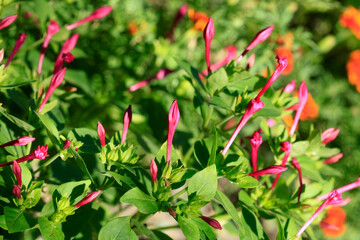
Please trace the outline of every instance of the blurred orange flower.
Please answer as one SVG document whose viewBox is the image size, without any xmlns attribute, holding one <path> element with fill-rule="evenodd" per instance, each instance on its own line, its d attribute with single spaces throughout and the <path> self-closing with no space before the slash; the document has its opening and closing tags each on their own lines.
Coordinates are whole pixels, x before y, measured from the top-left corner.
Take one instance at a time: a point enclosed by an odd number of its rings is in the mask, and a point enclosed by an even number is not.
<svg viewBox="0 0 360 240">
<path fill-rule="evenodd" d="M 341 25 L 347 28 L 350 28 L 353 33 L 354 33 L 356 37 L 360 39 L 360 10 L 358 10 L 352 6 L 348 6 L 346 10 L 344 11 L 340 17 L 339 21 Z"/>
<path fill-rule="evenodd" d="M 138 32 L 138 28 L 137 24 L 133 21 L 130 21 L 128 25 L 128 29 L 127 30 L 129 34 L 134 35 Z"/>
<path fill-rule="evenodd" d="M 319 107 L 315 101 L 309 91 L 308 96 L 308 98 L 303 110 L 300 116 L 300 120 L 304 121 L 317 118 L 319 114 Z M 298 96 L 298 94 L 296 91 L 295 96 Z"/>
<path fill-rule="evenodd" d="M 199 31 L 203 31 L 205 28 L 209 18 L 204 12 L 196 11 L 194 9 L 190 8 L 189 10 L 188 8 L 188 17 L 193 21 L 194 25 L 193 24 L 193 29 Z"/>
<path fill-rule="evenodd" d="M 286 115 L 285 115 L 282 117 L 282 121 L 285 123 L 285 127 L 288 133 L 289 133 L 294 121 L 293 117 L 291 116 L 293 115 L 288 114 Z"/>
<path fill-rule="evenodd" d="M 347 69 L 348 79 L 351 84 L 355 85 L 358 92 L 360 92 L 360 67 L 359 69 L 360 61 L 360 50 L 356 50 L 352 52 L 351 51 L 349 59 L 347 63 Z"/>
<path fill-rule="evenodd" d="M 325 218 L 320 222 L 320 226 L 325 236 L 330 237 L 337 237 L 341 236 L 345 233 L 346 229 L 345 220 L 346 222 L 346 214 L 344 210 L 342 208 L 338 207 L 332 207 L 327 210 L 327 214 Z"/>
<path fill-rule="evenodd" d="M 276 55 L 284 56 L 287 57 L 288 63 L 287 67 L 286 68 L 282 73 L 282 74 L 287 75 L 291 73 L 293 69 L 293 55 L 291 51 L 291 49 L 293 45 L 293 40 L 294 36 L 293 33 L 288 33 L 283 36 L 278 37 L 278 38 L 276 41 L 276 43 L 282 45 L 278 47 L 275 50 Z"/>
</svg>

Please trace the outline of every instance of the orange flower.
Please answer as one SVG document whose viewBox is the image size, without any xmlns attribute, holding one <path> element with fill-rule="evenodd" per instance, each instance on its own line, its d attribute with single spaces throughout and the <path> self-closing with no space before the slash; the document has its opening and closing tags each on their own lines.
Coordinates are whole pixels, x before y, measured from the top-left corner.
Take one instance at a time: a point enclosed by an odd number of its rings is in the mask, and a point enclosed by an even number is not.
<svg viewBox="0 0 360 240">
<path fill-rule="evenodd" d="M 288 62 L 288 64 L 284 71 L 282 73 L 283 75 L 287 75 L 291 73 L 293 69 L 293 55 L 290 49 L 286 45 L 276 48 L 275 51 L 276 55 L 282 56 L 287 58 Z"/>
<path fill-rule="evenodd" d="M 290 132 L 291 127 L 293 124 L 294 119 L 293 119 L 292 115 L 288 114 L 286 116 L 285 114 L 282 118 L 282 120 L 285 124 L 285 127 L 288 133 Z"/>
<path fill-rule="evenodd" d="M 355 35 L 359 40 L 360 38 L 360 10 L 358 10 L 352 6 L 348 6 L 346 10 L 344 11 L 340 17 L 339 21 L 341 25 L 347 28 L 351 28 L 350 29 Z"/>
<path fill-rule="evenodd" d="M 309 91 L 308 96 L 308 98 L 303 110 L 300 116 L 300 120 L 304 121 L 317 118 L 319 114 L 319 107 L 316 103 Z M 295 96 L 298 96 L 298 94 L 296 91 Z"/>
<path fill-rule="evenodd" d="M 332 207 L 327 210 L 327 214 L 325 218 L 321 221 L 320 226 L 325 236 L 330 237 L 337 237 L 341 236 L 345 233 L 346 229 L 345 220 L 346 222 L 346 214 L 344 210 L 342 208 L 338 207 Z"/>
<path fill-rule="evenodd" d="M 189 17 L 193 22 L 194 23 L 193 28 L 195 30 L 200 31 L 202 32 L 205 28 L 207 24 L 209 17 L 203 12 L 193 10 L 195 9 L 190 8 L 188 11 L 188 15 Z"/>
<path fill-rule="evenodd" d="M 293 44 L 293 40 L 294 36 L 293 33 L 290 32 L 288 33 L 283 36 L 278 37 L 278 39 L 276 41 L 277 44 L 282 45 L 290 49 L 292 48 Z"/>
<path fill-rule="evenodd" d="M 351 84 L 355 85 L 358 92 L 360 92 L 360 71 L 359 67 L 360 61 L 360 50 L 356 50 L 352 52 L 351 51 L 349 59 L 347 63 L 347 69 L 348 79 Z"/>
<path fill-rule="evenodd" d="M 130 21 L 128 25 L 128 29 L 127 30 L 130 35 L 134 35 L 138 32 L 138 28 L 137 24 L 133 21 Z"/>
</svg>

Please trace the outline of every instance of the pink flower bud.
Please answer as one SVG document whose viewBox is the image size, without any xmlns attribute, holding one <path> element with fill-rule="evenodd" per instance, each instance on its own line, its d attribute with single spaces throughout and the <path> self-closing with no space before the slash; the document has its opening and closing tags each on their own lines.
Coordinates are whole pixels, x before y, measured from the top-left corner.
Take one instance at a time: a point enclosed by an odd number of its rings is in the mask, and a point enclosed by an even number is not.
<svg viewBox="0 0 360 240">
<path fill-rule="evenodd" d="M 74 55 L 73 55 L 69 52 L 65 52 L 67 53 L 63 53 L 63 57 L 62 57 L 65 62 L 69 63 L 73 61 L 74 61 L 75 58 Z"/>
<path fill-rule="evenodd" d="M 22 185 L 21 168 L 19 164 L 18 164 L 16 160 L 14 160 L 13 163 L 13 172 L 17 180 L 19 186 L 21 187 Z"/>
<path fill-rule="evenodd" d="M 334 140 L 338 135 L 340 131 L 340 129 L 338 129 L 330 128 L 326 130 L 321 134 L 321 138 L 322 144 L 326 144 Z"/>
<path fill-rule="evenodd" d="M 167 35 L 167 38 L 171 40 L 172 42 L 174 41 L 173 37 L 174 31 L 176 27 L 180 22 L 186 14 L 187 10 L 187 5 L 185 4 L 183 4 L 179 9 L 172 25 Z"/>
<path fill-rule="evenodd" d="M 292 144 L 289 142 L 284 142 L 280 143 L 280 149 L 284 151 L 285 152 L 284 157 L 282 161 L 281 166 L 285 166 L 288 159 L 290 155 L 291 151 Z M 271 189 L 274 189 L 281 175 L 281 173 L 279 173 L 276 177 L 271 187 Z"/>
<path fill-rule="evenodd" d="M 258 44 L 266 40 L 270 35 L 274 27 L 275 26 L 271 26 L 266 28 L 258 32 L 252 41 L 246 48 L 242 54 L 238 57 L 237 62 L 241 62 L 239 61 L 244 57 L 246 53 L 256 46 Z"/>
<path fill-rule="evenodd" d="M 273 83 L 280 75 L 282 72 L 286 67 L 288 63 L 287 59 L 286 57 L 282 57 L 278 55 L 276 58 L 278 61 L 278 65 L 274 72 L 269 79 L 263 88 L 259 93 L 256 98 L 260 98 Z"/>
<path fill-rule="evenodd" d="M 66 149 L 70 148 L 71 144 L 71 141 L 70 140 L 67 140 L 63 141 L 63 149 Z"/>
<path fill-rule="evenodd" d="M 250 140 L 251 150 L 252 162 L 253 172 L 256 172 L 257 170 L 257 154 L 259 146 L 262 144 L 262 138 L 258 131 L 255 131 L 252 136 Z M 258 179 L 256 175 L 255 177 L 257 179 Z"/>
<path fill-rule="evenodd" d="M 326 164 L 332 164 L 337 162 L 344 156 L 342 155 L 344 154 L 341 153 L 337 154 L 327 159 L 322 163 Z"/>
<path fill-rule="evenodd" d="M 36 138 L 25 136 L 23 137 L 21 137 L 15 140 L 13 140 L 4 144 L 0 145 L 0 148 L 2 148 L 10 146 L 16 146 L 18 145 L 23 146 L 28 144 L 29 143 L 34 141 L 35 139 Z"/>
<path fill-rule="evenodd" d="M 170 164 L 171 160 L 171 150 L 173 138 L 177 124 L 178 124 L 180 118 L 180 114 L 177 102 L 177 100 L 175 99 L 172 104 L 169 110 L 168 119 L 168 129 L 167 148 L 167 154 L 166 159 L 169 164 Z"/>
<path fill-rule="evenodd" d="M 22 157 L 16 160 L 17 163 L 19 163 L 30 160 L 34 159 L 38 159 L 43 160 L 48 156 L 49 156 L 47 153 L 48 150 L 48 146 L 46 145 L 44 146 L 38 146 L 33 152 L 28 155 Z M 0 163 L 0 167 L 3 167 L 13 165 L 13 161 L 5 163 L 1 164 Z"/>
<path fill-rule="evenodd" d="M 211 70 L 214 71 L 215 71 L 220 68 L 228 64 L 231 60 L 235 58 L 236 56 L 237 49 L 236 46 L 230 46 L 226 47 L 227 54 L 225 58 L 222 60 L 217 62 L 212 65 L 211 66 Z M 207 76 L 208 74 L 208 69 L 204 69 L 202 72 L 202 75 L 200 72 L 198 77 L 203 78 L 203 76 Z"/>
<path fill-rule="evenodd" d="M 241 119 L 234 132 L 230 138 L 228 142 L 224 148 L 221 153 L 225 156 L 230 147 L 239 133 L 240 131 L 246 123 L 251 117 L 252 115 L 264 107 L 264 103 L 258 98 L 254 98 L 256 99 L 253 99 L 249 102 L 244 114 L 243 115 Z"/>
<path fill-rule="evenodd" d="M 158 71 L 156 75 L 148 79 L 144 80 L 141 81 L 129 87 L 129 91 L 133 92 L 145 86 L 150 83 L 154 80 L 158 79 L 162 79 L 169 74 L 174 72 L 175 71 L 165 68 L 163 68 Z"/>
<path fill-rule="evenodd" d="M 11 53 L 10 56 L 7 61 L 5 65 L 5 68 L 9 65 L 13 58 L 25 41 L 27 36 L 28 35 L 24 33 L 20 33 L 18 36 L 18 40 L 17 40 Z"/>
<path fill-rule="evenodd" d="M 19 199 L 21 199 L 21 191 L 18 185 L 14 185 L 13 188 L 13 190 L 12 191 L 15 196 Z"/>
<path fill-rule="evenodd" d="M 50 84 L 43 100 L 41 104 L 40 103 L 39 112 L 40 113 L 48 100 L 52 94 L 55 89 L 61 84 L 64 78 L 66 71 L 66 67 L 62 69 L 54 74 L 50 82 Z"/>
<path fill-rule="evenodd" d="M 158 168 L 154 160 L 151 160 L 150 169 L 150 171 L 153 183 L 155 183 L 157 180 L 157 176 Z"/>
<path fill-rule="evenodd" d="M 339 203 L 342 201 L 341 194 L 342 193 L 339 193 L 335 190 L 333 190 L 326 199 L 319 207 L 315 212 L 301 228 L 296 235 L 296 237 L 299 237 L 306 229 L 311 223 L 326 207 L 330 205 L 334 205 Z"/>
<path fill-rule="evenodd" d="M 4 49 L 1 49 L 0 52 L 0 63 L 1 63 L 4 57 Z"/>
<path fill-rule="evenodd" d="M 64 53 L 68 53 L 69 52 L 75 47 L 79 37 L 79 34 L 74 34 L 65 41 L 59 53 L 55 62 L 54 72 L 52 73 L 56 73 L 57 72 L 62 68 L 64 59 Z"/>
<path fill-rule="evenodd" d="M 306 85 L 304 81 L 302 81 L 299 88 L 299 94 L 298 99 L 299 97 L 299 103 L 296 114 L 294 120 L 293 124 L 289 133 L 290 135 L 294 134 L 295 131 L 299 121 L 301 113 L 307 101 L 308 95 L 308 91 Z"/>
<path fill-rule="evenodd" d="M 246 69 L 248 70 L 253 67 L 253 66 L 255 62 L 256 55 L 254 54 L 252 54 L 249 58 L 248 60 Z"/>
<path fill-rule="evenodd" d="M 299 184 L 300 184 L 298 192 L 298 204 L 300 203 L 300 199 L 302 191 L 303 185 L 302 177 L 302 173 L 301 168 L 296 158 L 293 158 L 292 160 L 292 164 L 297 170 L 299 174 Z"/>
<path fill-rule="evenodd" d="M 283 91 L 287 93 L 291 93 L 295 90 L 296 86 L 296 82 L 297 81 L 293 80 L 291 82 L 286 85 Z"/>
<path fill-rule="evenodd" d="M 222 230 L 222 228 L 220 224 L 217 220 L 207 217 L 203 216 L 200 216 L 201 219 L 210 225 L 210 226 L 219 230 Z"/>
<path fill-rule="evenodd" d="M 130 104 L 126 111 L 123 118 L 123 129 L 121 142 L 123 142 L 121 143 L 125 142 L 126 137 L 128 130 L 130 124 L 132 119 L 132 109 Z"/>
<path fill-rule="evenodd" d="M 92 21 L 96 19 L 100 19 L 105 17 L 106 16 L 111 12 L 113 8 L 110 6 L 106 6 L 97 9 L 87 17 L 76 22 L 72 24 L 67 26 L 66 28 L 69 30 L 71 30 L 87 22 Z"/>
<path fill-rule="evenodd" d="M 79 202 L 75 205 L 73 205 L 77 208 L 78 208 L 95 200 L 97 197 L 101 192 L 101 190 L 97 190 L 99 191 L 92 192 L 88 194 Z"/>
<path fill-rule="evenodd" d="M 351 190 L 355 188 L 360 187 L 360 176 L 357 180 L 352 183 L 346 185 L 335 190 L 337 191 L 337 192 L 341 194 L 341 193 Z M 321 196 L 316 197 L 316 199 L 320 201 L 326 199 L 329 195 L 330 194 L 326 194 Z"/>
<path fill-rule="evenodd" d="M 12 15 L 5 18 L 0 21 L 0 30 L 9 26 L 16 19 L 18 15 L 16 14 L 14 15 Z"/>
<path fill-rule="evenodd" d="M 102 148 L 103 147 L 106 145 L 105 140 L 105 130 L 101 123 L 98 120 L 97 125 L 97 133 L 99 137 Z"/>
<path fill-rule="evenodd" d="M 273 166 L 270 166 L 261 170 L 259 170 L 255 172 L 249 173 L 248 176 L 254 176 L 269 175 L 279 174 L 288 169 L 286 168 L 288 167 L 276 165 L 271 165 Z"/>
<path fill-rule="evenodd" d="M 210 50 L 211 44 L 211 42 L 214 36 L 215 32 L 213 21 L 211 17 L 210 17 L 204 30 L 203 35 L 205 41 L 206 55 L 206 60 L 208 73 L 211 71 L 210 66 L 210 54 L 211 48 Z"/>
</svg>

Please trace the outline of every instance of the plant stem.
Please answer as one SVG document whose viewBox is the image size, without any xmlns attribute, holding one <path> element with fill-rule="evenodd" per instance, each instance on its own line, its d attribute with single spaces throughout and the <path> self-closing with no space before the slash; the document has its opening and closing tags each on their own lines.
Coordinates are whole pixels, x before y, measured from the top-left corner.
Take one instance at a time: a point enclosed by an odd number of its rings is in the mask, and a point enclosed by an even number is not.
<svg viewBox="0 0 360 240">
<path fill-rule="evenodd" d="M 185 187 L 184 189 L 172 196 L 169 200 L 170 201 L 171 201 L 177 198 L 186 192 L 187 190 Z"/>
<path fill-rule="evenodd" d="M 54 161 L 60 156 L 60 153 L 55 154 L 53 157 L 52 157 L 46 161 L 34 172 L 34 174 L 38 172 L 39 170 L 40 172 L 40 169 L 49 165 Z"/>
</svg>

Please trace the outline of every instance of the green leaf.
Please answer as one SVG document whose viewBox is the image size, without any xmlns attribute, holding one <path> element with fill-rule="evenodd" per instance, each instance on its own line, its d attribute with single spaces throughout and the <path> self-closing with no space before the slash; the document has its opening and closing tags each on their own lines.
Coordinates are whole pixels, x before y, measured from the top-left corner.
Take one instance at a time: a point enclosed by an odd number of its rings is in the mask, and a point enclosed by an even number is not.
<svg viewBox="0 0 360 240">
<path fill-rule="evenodd" d="M 197 196 L 196 197 L 196 199 L 202 201 L 209 201 L 213 199 L 216 193 L 217 187 L 217 179 L 216 166 L 212 165 L 208 167 L 197 173 L 193 176 L 190 178 L 187 191 L 189 196 L 189 198 Z"/>
<path fill-rule="evenodd" d="M 73 155 L 77 165 L 82 171 L 91 181 L 94 186 L 96 186 L 96 184 L 93 179 L 92 176 L 89 171 L 86 165 L 84 160 L 82 158 L 77 151 L 74 150 L 72 146 L 69 147 L 71 148 L 69 148 L 72 155 Z"/>
<path fill-rule="evenodd" d="M 229 76 L 229 82 L 227 86 L 228 90 L 233 94 L 239 94 L 245 91 L 245 90 L 249 91 L 253 91 L 261 88 L 266 85 L 267 79 L 258 76 L 254 76 L 249 73 L 250 72 L 244 71 L 240 71 L 242 72 L 236 72 L 233 74 Z"/>
<path fill-rule="evenodd" d="M 40 113 L 35 112 L 36 114 L 37 115 L 47 131 L 49 137 L 53 144 L 59 147 L 61 146 L 61 142 L 60 142 L 58 129 L 57 129 L 55 124 L 54 121 L 47 116 Z"/>
<path fill-rule="evenodd" d="M 206 84 L 211 96 L 213 96 L 216 91 L 220 90 L 227 85 L 228 81 L 228 76 L 224 68 L 221 68 L 218 70 L 209 77 L 208 78 Z"/>
<path fill-rule="evenodd" d="M 58 103 L 58 102 L 57 100 L 53 100 L 55 101 L 51 101 L 50 103 L 45 104 L 44 108 L 42 109 L 41 114 L 43 114 L 43 115 L 48 112 L 52 110 Z"/>
<path fill-rule="evenodd" d="M 98 135 L 97 134 L 96 130 L 84 128 L 78 128 L 70 131 L 68 135 L 68 139 L 78 141 L 83 143 L 83 144 L 79 150 L 80 151 L 86 153 L 99 153 L 101 147 Z"/>
<path fill-rule="evenodd" d="M 52 222 L 46 217 L 40 217 L 38 220 L 38 222 L 40 230 L 42 237 L 42 239 L 47 240 L 61 240 L 65 239 L 65 236 L 61 229 L 61 224 Z"/>
<path fill-rule="evenodd" d="M 295 236 L 298 230 L 294 222 L 295 221 L 290 218 L 288 218 L 284 226 L 284 231 L 286 240 L 287 239 L 289 239 Z"/>
<path fill-rule="evenodd" d="M 255 204 L 255 200 L 249 196 L 249 195 L 246 191 L 242 190 L 240 191 L 239 192 L 238 197 L 239 201 L 240 201 L 246 205 L 249 206 L 254 206 Z"/>
<path fill-rule="evenodd" d="M 31 208 L 35 206 L 39 201 L 40 200 L 42 191 L 41 188 L 37 188 L 30 192 L 31 193 L 27 195 L 25 200 L 24 205 L 27 208 Z"/>
<path fill-rule="evenodd" d="M 303 175 L 312 179 L 319 182 L 322 182 L 323 180 L 318 170 L 314 161 L 308 157 L 304 155 L 300 155 L 302 156 L 297 157 L 297 159 L 301 167 Z"/>
<path fill-rule="evenodd" d="M 13 116 L 6 112 L 8 111 L 2 107 L 0 107 L 0 113 L 6 117 L 6 118 L 17 126 L 23 129 L 28 132 L 34 131 L 36 129 L 33 126 L 23 121 L 18 118 Z"/>
<path fill-rule="evenodd" d="M 229 104 L 223 100 L 223 98 L 216 96 L 215 96 L 211 98 L 209 103 L 212 105 L 226 109 L 231 110 L 231 106 L 229 106 Z"/>
<path fill-rule="evenodd" d="M 123 203 L 129 203 L 135 205 L 141 213 L 154 213 L 158 211 L 158 205 L 155 198 L 142 192 L 138 187 L 137 187 L 130 190 L 123 195 L 120 200 Z"/>
<path fill-rule="evenodd" d="M 134 240 L 138 239 L 138 238 L 135 233 L 131 228 L 130 225 L 130 221 L 131 217 L 129 216 L 127 217 L 121 217 L 114 219 L 106 224 L 105 226 L 101 228 L 98 239 L 105 240 Z"/>
<path fill-rule="evenodd" d="M 106 175 L 114 178 L 117 183 L 122 186 L 122 183 L 124 183 L 131 187 L 131 188 L 136 187 L 136 185 L 131 178 L 124 176 L 121 175 L 115 172 L 109 171 L 108 171 L 104 174 Z"/>
<path fill-rule="evenodd" d="M 0 228 L 4 229 L 5 230 L 9 230 L 7 228 L 5 219 L 5 215 L 0 215 Z"/>
<path fill-rule="evenodd" d="M 34 80 L 30 80 L 32 81 L 25 81 L 17 83 L 10 84 L 6 85 L 0 85 L 0 89 L 9 89 L 16 88 L 26 85 L 30 84 L 36 81 Z"/>
<path fill-rule="evenodd" d="M 132 221 L 135 226 L 144 234 L 152 240 L 160 240 L 160 238 L 159 238 L 150 230 L 142 224 L 139 222 L 133 219 Z"/>
<path fill-rule="evenodd" d="M 299 141 L 292 144 L 291 153 L 291 155 L 295 157 L 299 156 L 305 153 L 307 148 L 309 147 L 309 142 L 307 141 Z"/>
<path fill-rule="evenodd" d="M 199 76 L 199 71 L 192 66 L 188 63 L 175 57 L 175 60 L 179 66 L 189 74 L 192 78 L 196 80 L 196 82 L 200 85 L 203 90 L 207 91 L 201 80 Z"/>
<path fill-rule="evenodd" d="M 193 221 L 197 224 L 199 229 L 206 235 L 207 239 L 211 240 L 215 240 L 217 239 L 216 236 L 213 231 L 209 224 L 204 221 L 200 218 L 192 218 Z"/>
<path fill-rule="evenodd" d="M 254 188 L 260 185 L 260 182 L 258 181 L 253 177 L 247 176 L 242 176 L 244 177 L 240 177 L 237 182 L 238 185 L 243 188 Z"/>
<path fill-rule="evenodd" d="M 32 217 L 21 210 L 22 209 L 13 208 L 6 206 L 5 205 L 4 210 L 5 219 L 8 230 L 9 233 L 20 232 L 24 231 L 34 226 L 35 225 L 35 221 Z"/>
<path fill-rule="evenodd" d="M 280 220 L 278 216 L 276 214 L 276 218 L 278 226 L 278 233 L 276 239 L 277 240 L 286 240 L 284 230 Z"/>
<path fill-rule="evenodd" d="M 246 235 L 246 239 L 252 240 L 256 240 L 261 239 L 267 240 L 268 238 L 264 231 L 260 222 L 255 214 L 244 206 L 243 205 L 242 212 L 242 219 L 241 217 L 242 226 L 244 229 Z"/>
<path fill-rule="evenodd" d="M 196 223 L 191 219 L 180 216 L 179 215 L 178 220 L 180 227 L 184 234 L 187 240 L 198 240 L 200 239 L 200 235 L 199 230 Z"/>
</svg>

